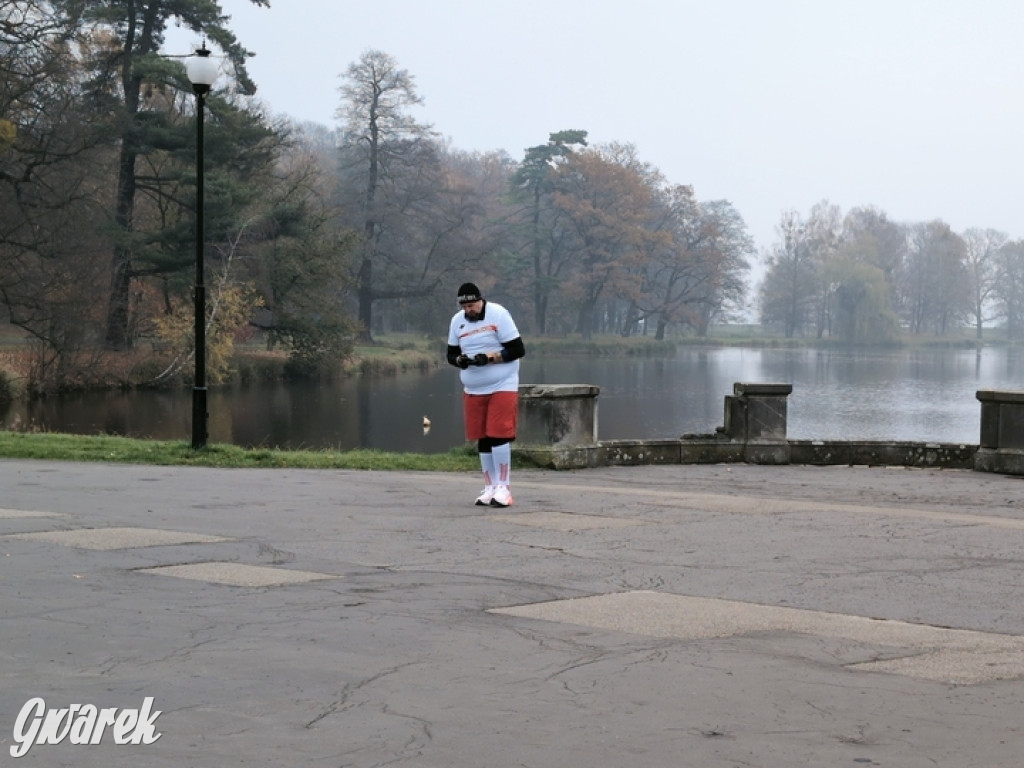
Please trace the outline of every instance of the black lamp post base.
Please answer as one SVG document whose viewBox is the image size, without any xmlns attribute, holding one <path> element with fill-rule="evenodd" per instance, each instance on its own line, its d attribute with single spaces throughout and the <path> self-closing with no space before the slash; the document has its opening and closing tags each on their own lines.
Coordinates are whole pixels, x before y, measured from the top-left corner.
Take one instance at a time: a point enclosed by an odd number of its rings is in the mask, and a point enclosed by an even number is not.
<svg viewBox="0 0 1024 768">
<path fill-rule="evenodd" d="M 192 438 L 192 449 L 197 450 L 206 447 L 208 437 L 207 430 L 208 415 L 207 406 L 207 387 L 197 387 L 193 389 L 193 404 L 192 423 L 193 427 Z"/>
</svg>

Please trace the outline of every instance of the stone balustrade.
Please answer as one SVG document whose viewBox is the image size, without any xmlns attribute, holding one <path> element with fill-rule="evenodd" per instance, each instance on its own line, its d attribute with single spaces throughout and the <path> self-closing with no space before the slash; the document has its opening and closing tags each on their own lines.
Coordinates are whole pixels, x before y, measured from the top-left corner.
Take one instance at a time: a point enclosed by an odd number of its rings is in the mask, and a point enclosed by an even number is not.
<svg viewBox="0 0 1024 768">
<path fill-rule="evenodd" d="M 589 385 L 525 385 L 520 387 L 519 426 L 516 451 L 540 466 L 563 469 L 619 465 L 722 463 L 841 465 L 857 464 L 956 468 L 1024 475 L 1024 392 L 978 392 L 978 399 L 982 401 L 982 445 L 871 440 L 857 441 L 791 440 L 787 438 L 788 396 L 793 392 L 791 383 L 735 383 L 732 395 L 725 396 L 724 425 L 707 435 L 686 434 L 678 438 L 640 439 L 602 441 L 598 440 L 598 386 Z"/>
</svg>

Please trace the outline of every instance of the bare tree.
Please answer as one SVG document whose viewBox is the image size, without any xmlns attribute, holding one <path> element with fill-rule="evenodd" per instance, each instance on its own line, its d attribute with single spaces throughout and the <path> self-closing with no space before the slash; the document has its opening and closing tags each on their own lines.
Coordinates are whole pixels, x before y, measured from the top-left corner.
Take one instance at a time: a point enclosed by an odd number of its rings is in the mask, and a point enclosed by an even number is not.
<svg viewBox="0 0 1024 768">
<path fill-rule="evenodd" d="M 1010 238 L 1004 233 L 990 229 L 971 228 L 967 230 L 963 235 L 967 273 L 970 281 L 973 303 L 973 313 L 977 340 L 982 340 L 984 323 L 991 318 L 986 315 L 996 286 L 998 270 L 997 255 Z"/>
<path fill-rule="evenodd" d="M 904 311 L 908 327 L 914 333 L 924 333 L 930 329 L 941 336 L 971 313 L 972 302 L 965 258 L 966 249 L 963 240 L 941 220 L 915 225 L 903 281 Z"/>
<path fill-rule="evenodd" d="M 423 102 L 416 90 L 414 77 L 391 56 L 379 50 L 368 50 L 343 74 L 342 103 L 336 112 L 345 124 L 342 171 L 349 189 L 359 194 L 355 202 L 362 234 L 361 252 L 357 260 L 356 285 L 361 338 L 372 342 L 373 306 L 378 299 L 410 295 L 410 291 L 379 286 L 374 274 L 386 256 L 385 241 L 389 220 L 403 205 L 407 212 L 414 199 L 410 196 L 413 183 L 424 183 L 423 172 L 438 169 L 430 126 L 418 123 L 408 111 Z M 421 286 L 412 295 L 424 293 Z"/>
<path fill-rule="evenodd" d="M 763 324 L 781 328 L 786 338 L 791 338 L 801 332 L 816 319 L 816 309 L 821 275 L 819 262 L 815 259 L 806 234 L 806 226 L 794 210 L 784 213 L 778 228 L 780 239 L 769 255 L 767 272 L 761 287 L 761 319 Z"/>
<path fill-rule="evenodd" d="M 827 264 L 834 258 L 839 245 L 842 228 L 842 215 L 839 207 L 824 200 L 812 207 L 803 231 L 804 244 L 810 257 L 817 265 L 816 271 L 819 277 L 824 275 Z M 816 291 L 813 302 L 815 317 L 815 330 L 818 338 L 822 337 L 828 322 L 827 313 L 830 286 L 826 280 L 819 279 L 815 286 Z"/>
<path fill-rule="evenodd" d="M 1002 320 L 1008 340 L 1018 341 L 1024 338 L 1024 239 L 1006 242 L 996 253 L 996 278 L 992 295 L 999 316 Z"/>
<path fill-rule="evenodd" d="M 0 2 L 0 158 L 0 297 L 10 321 L 25 330 L 35 341 L 26 385 L 31 393 L 45 393 L 84 383 L 90 366 L 82 357 L 97 323 L 94 310 L 102 272 L 95 267 L 102 240 L 95 235 L 97 221 L 103 223 L 104 164 L 110 157 L 94 114 L 80 103 L 82 75 L 74 55 L 79 17 L 61 17 L 47 2 Z"/>
<path fill-rule="evenodd" d="M 851 209 L 844 218 L 842 234 L 843 244 L 860 243 L 857 252 L 861 254 L 859 258 L 880 269 L 891 291 L 890 298 L 891 305 L 895 308 L 898 304 L 897 288 L 907 254 L 907 227 L 890 220 L 885 212 L 872 206 L 864 206 Z"/>
<path fill-rule="evenodd" d="M 705 336 L 712 321 L 741 309 L 747 290 L 746 275 L 750 268 L 747 258 L 754 250 L 753 242 L 740 215 L 727 200 L 719 200 L 700 204 L 701 237 L 696 251 L 699 256 L 699 273 L 702 277 L 701 288 L 697 293 L 700 299 L 696 301 L 696 328 L 699 335 Z"/>
</svg>

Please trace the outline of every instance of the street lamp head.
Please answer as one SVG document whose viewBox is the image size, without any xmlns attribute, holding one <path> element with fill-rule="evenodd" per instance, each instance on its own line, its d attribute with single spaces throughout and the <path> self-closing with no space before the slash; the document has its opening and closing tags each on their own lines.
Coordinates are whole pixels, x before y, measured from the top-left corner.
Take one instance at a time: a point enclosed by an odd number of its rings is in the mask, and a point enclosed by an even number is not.
<svg viewBox="0 0 1024 768">
<path fill-rule="evenodd" d="M 207 93 L 218 76 L 220 67 L 219 62 L 211 56 L 211 52 L 205 47 L 205 40 L 201 46 L 194 54 L 186 59 L 186 71 L 196 93 L 201 94 Z"/>
</svg>

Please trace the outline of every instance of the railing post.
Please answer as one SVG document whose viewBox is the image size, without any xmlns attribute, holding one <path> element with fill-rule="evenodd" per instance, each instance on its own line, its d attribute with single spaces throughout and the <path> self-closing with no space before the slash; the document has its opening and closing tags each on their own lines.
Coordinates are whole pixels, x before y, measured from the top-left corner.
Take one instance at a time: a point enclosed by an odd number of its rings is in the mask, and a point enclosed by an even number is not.
<svg viewBox="0 0 1024 768">
<path fill-rule="evenodd" d="M 542 466 L 550 466 L 557 469 L 595 466 L 598 440 L 598 418 L 597 399 L 600 388 L 593 385 L 566 384 L 562 385 L 520 385 L 519 390 L 519 408 L 516 447 Z"/>
<path fill-rule="evenodd" d="M 725 423 L 723 431 L 731 440 L 744 443 L 744 462 L 756 464 L 790 464 L 790 448 L 787 436 L 787 399 L 792 390 L 792 385 L 785 383 L 734 383 L 734 394 L 725 398 Z"/>
<path fill-rule="evenodd" d="M 1024 391 L 979 390 L 975 394 L 981 405 L 980 442 L 975 457 L 974 470 L 1024 476 Z"/>
</svg>

